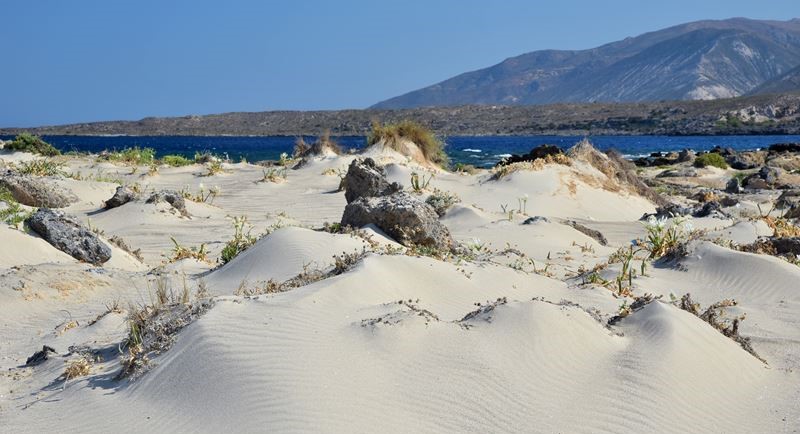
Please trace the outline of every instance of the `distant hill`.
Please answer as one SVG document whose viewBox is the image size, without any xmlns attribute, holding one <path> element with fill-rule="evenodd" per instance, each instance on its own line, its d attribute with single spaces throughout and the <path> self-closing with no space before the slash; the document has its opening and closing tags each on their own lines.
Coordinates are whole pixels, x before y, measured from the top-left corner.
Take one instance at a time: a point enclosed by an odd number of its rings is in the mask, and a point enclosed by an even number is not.
<svg viewBox="0 0 800 434">
<path fill-rule="evenodd" d="M 385 109 L 474 104 L 493 104 L 516 105 L 568 102 L 635 102 L 639 101 L 716 99 L 740 96 L 800 65 L 800 19 L 785 21 L 766 21 L 736 18 L 722 21 L 698 21 L 632 37 L 591 49 L 574 51 L 554 50 L 537 51 L 510 58 L 494 66 L 462 74 L 434 85 L 375 104 L 373 108 Z"/>
<path fill-rule="evenodd" d="M 800 67 L 798 67 L 780 76 L 770 80 L 756 88 L 750 94 L 774 94 L 794 92 L 800 92 Z"/>
<path fill-rule="evenodd" d="M 436 107 L 394 110 L 282 111 L 223 114 L 161 118 L 151 117 L 136 121 L 97 122 L 34 128 L 0 128 L 0 135 L 13 135 L 25 131 L 45 135 L 110 135 L 114 134 L 137 135 L 316 135 L 328 129 L 334 135 L 362 135 L 367 132 L 373 119 L 389 122 L 411 119 L 426 125 L 442 135 L 533 135 L 540 134 L 599 135 L 644 134 L 687 135 L 761 134 L 800 134 L 800 94 L 764 95 L 705 101 L 683 101 L 640 103 L 575 103 L 567 104 L 498 106 L 476 105 L 453 107 Z"/>
</svg>

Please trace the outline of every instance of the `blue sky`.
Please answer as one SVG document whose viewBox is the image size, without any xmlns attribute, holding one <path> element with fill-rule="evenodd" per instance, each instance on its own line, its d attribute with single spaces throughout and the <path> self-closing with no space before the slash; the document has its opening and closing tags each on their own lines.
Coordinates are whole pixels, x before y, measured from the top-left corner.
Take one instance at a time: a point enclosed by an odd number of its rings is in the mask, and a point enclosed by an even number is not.
<svg viewBox="0 0 800 434">
<path fill-rule="evenodd" d="M 687 21 L 743 16 L 752 18 L 784 20 L 800 16 L 800 1 L 674 0 L 670 2 L 571 0 L 541 2 L 514 0 L 345 1 L 145 0 L 3 0 L 0 4 L 0 126 L 27 126 L 159 116 L 282 109 L 320 109 L 363 108 L 379 101 L 529 51 L 547 48 L 574 49 L 590 47 Z"/>
</svg>

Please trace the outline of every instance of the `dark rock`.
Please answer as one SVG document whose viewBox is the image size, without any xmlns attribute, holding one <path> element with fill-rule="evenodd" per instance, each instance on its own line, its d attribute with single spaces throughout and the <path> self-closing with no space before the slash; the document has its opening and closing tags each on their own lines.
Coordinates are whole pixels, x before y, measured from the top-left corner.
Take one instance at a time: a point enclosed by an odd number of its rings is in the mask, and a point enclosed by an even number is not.
<svg viewBox="0 0 800 434">
<path fill-rule="evenodd" d="M 733 194 L 737 194 L 742 193 L 743 190 L 739 178 L 733 177 L 727 183 L 725 188 L 725 192 Z"/>
<path fill-rule="evenodd" d="M 733 149 L 729 147 L 725 147 L 725 148 L 718 146 L 716 146 L 708 152 L 713 153 L 717 153 L 725 157 L 736 155 L 736 153 Z"/>
<path fill-rule="evenodd" d="M 727 215 L 721 211 L 722 205 L 717 201 L 709 201 L 704 204 L 700 209 L 693 212 L 693 217 L 705 217 L 712 216 L 723 217 L 727 217 Z"/>
<path fill-rule="evenodd" d="M 678 154 L 677 162 L 680 163 L 689 163 L 693 162 L 696 156 L 696 154 L 693 150 L 689 149 L 682 149 Z"/>
<path fill-rule="evenodd" d="M 362 196 L 349 203 L 345 208 L 341 222 L 342 226 L 361 227 L 371 223 L 376 225 L 387 234 L 405 246 L 417 245 L 450 250 L 453 246 L 453 241 L 448 229 L 438 219 L 438 215 L 431 206 L 404 192 L 399 192 L 386 196 Z"/>
<path fill-rule="evenodd" d="M 370 158 L 366 158 L 362 160 L 358 159 L 352 161 L 344 178 L 342 184 L 345 190 L 345 198 L 348 204 L 362 197 L 371 197 L 389 195 L 398 192 L 402 190 L 402 186 L 396 182 L 391 184 L 386 180 L 384 169 L 376 164 L 374 160 Z"/>
<path fill-rule="evenodd" d="M 596 240 L 600 244 L 604 246 L 608 246 L 608 241 L 601 232 L 587 227 L 576 222 L 572 220 L 568 220 L 563 222 L 563 223 L 592 238 Z"/>
<path fill-rule="evenodd" d="M 562 154 L 563 152 L 560 147 L 553 145 L 543 144 L 534 148 L 526 154 L 519 155 L 515 154 L 508 158 L 502 160 L 495 165 L 497 166 L 501 166 L 518 162 L 533 161 L 555 155 Z"/>
<path fill-rule="evenodd" d="M 770 145 L 768 149 L 769 153 L 779 153 L 790 152 L 794 153 L 796 152 L 800 152 L 800 143 L 780 143 L 776 144 Z"/>
<path fill-rule="evenodd" d="M 783 174 L 783 169 L 773 167 L 763 166 L 758 173 L 758 176 L 770 185 L 773 185 L 777 183 Z"/>
<path fill-rule="evenodd" d="M 0 175 L 0 187 L 5 187 L 11 194 L 18 203 L 25 205 L 35 207 L 62 208 L 70 205 L 78 200 L 76 196 L 52 182 L 48 182 L 43 178 L 14 174 L 9 172 L 4 175 Z"/>
<path fill-rule="evenodd" d="M 765 164 L 766 158 L 766 154 L 762 152 L 742 152 L 726 157 L 726 161 L 733 169 L 742 170 L 754 169 Z"/>
<path fill-rule="evenodd" d="M 547 217 L 541 216 L 535 216 L 527 218 L 522 224 L 527 225 L 534 224 L 542 222 L 543 223 L 549 223 L 550 221 Z"/>
<path fill-rule="evenodd" d="M 190 215 L 186 209 L 185 200 L 179 192 L 168 190 L 164 190 L 162 191 L 153 193 L 147 200 L 146 203 L 151 204 L 156 204 L 163 201 L 169 203 L 172 207 L 178 211 L 184 216 L 189 217 Z"/>
<path fill-rule="evenodd" d="M 785 210 L 784 215 L 785 218 L 800 218 L 800 190 L 786 190 L 781 195 L 776 202 L 776 206 L 778 209 Z"/>
<path fill-rule="evenodd" d="M 673 203 L 669 203 L 667 204 L 656 208 L 655 214 L 645 214 L 641 219 L 646 219 L 651 216 L 655 216 L 657 218 L 661 218 L 665 217 L 668 218 L 688 215 L 693 214 L 694 210 L 690 207 L 681 206 L 681 205 Z"/>
<path fill-rule="evenodd" d="M 126 186 L 119 186 L 116 190 L 114 195 L 109 199 L 104 202 L 105 209 L 110 209 L 118 207 L 136 199 L 137 196 L 136 193 Z"/>
<path fill-rule="evenodd" d="M 697 170 L 692 167 L 684 167 L 682 168 L 666 170 L 660 173 L 655 177 L 661 178 L 668 177 L 697 177 L 698 175 Z"/>
<path fill-rule="evenodd" d="M 766 181 L 762 179 L 755 174 L 745 179 L 745 187 L 749 189 L 770 189 L 771 187 Z"/>
<path fill-rule="evenodd" d="M 27 358 L 25 366 L 34 366 L 38 365 L 42 363 L 48 359 L 50 353 L 56 353 L 55 349 L 47 345 L 43 345 L 41 350 L 34 353 L 34 354 Z"/>
<path fill-rule="evenodd" d="M 98 239 L 96 235 L 79 223 L 76 219 L 61 212 L 46 208 L 41 208 L 26 220 L 29 227 L 56 248 L 81 261 L 97 265 L 101 265 L 110 259 L 112 252 L 110 248 Z"/>
<path fill-rule="evenodd" d="M 720 198 L 719 202 L 722 207 L 728 207 L 735 206 L 741 202 L 737 199 L 733 197 L 729 196 L 725 196 L 725 197 Z"/>
</svg>

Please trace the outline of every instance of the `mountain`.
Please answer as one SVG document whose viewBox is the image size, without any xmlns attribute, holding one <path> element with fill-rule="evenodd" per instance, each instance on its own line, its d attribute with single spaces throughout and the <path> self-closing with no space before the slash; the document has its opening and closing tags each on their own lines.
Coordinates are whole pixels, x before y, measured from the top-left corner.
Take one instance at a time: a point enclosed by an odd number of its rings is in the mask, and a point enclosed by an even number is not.
<svg viewBox="0 0 800 434">
<path fill-rule="evenodd" d="M 773 94 L 795 92 L 800 92 L 800 66 L 780 76 L 770 80 L 754 89 L 750 94 Z"/>
<path fill-rule="evenodd" d="M 386 109 L 474 104 L 519 105 L 567 102 L 628 102 L 666 100 L 714 99 L 740 96 L 800 65 L 800 19 L 785 21 L 769 21 L 734 18 L 729 20 L 692 22 L 622 40 L 591 49 L 574 51 L 558 50 L 544 50 L 523 54 L 487 68 L 462 74 L 434 85 L 375 104 L 372 108 Z"/>
</svg>

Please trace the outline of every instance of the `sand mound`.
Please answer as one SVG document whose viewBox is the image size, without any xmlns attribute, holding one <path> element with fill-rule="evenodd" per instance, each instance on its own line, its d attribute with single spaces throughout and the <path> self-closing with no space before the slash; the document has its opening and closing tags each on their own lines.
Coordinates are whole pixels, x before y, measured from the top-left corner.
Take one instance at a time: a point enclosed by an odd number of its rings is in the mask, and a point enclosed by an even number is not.
<svg viewBox="0 0 800 434">
<path fill-rule="evenodd" d="M 333 256 L 345 253 L 361 252 L 368 244 L 360 238 L 348 235 L 337 235 L 296 227 L 285 227 L 277 230 L 259 241 L 219 269 L 211 272 L 205 279 L 214 294 L 231 294 L 241 285 L 243 280 L 251 284 L 273 280 L 277 282 L 283 282 L 301 273 L 307 266 L 312 269 L 329 267 L 333 262 Z"/>
</svg>

